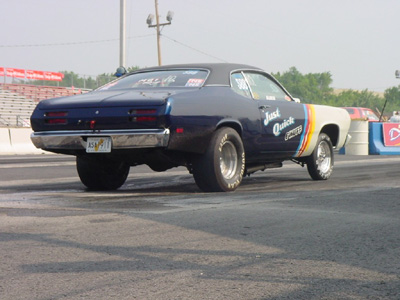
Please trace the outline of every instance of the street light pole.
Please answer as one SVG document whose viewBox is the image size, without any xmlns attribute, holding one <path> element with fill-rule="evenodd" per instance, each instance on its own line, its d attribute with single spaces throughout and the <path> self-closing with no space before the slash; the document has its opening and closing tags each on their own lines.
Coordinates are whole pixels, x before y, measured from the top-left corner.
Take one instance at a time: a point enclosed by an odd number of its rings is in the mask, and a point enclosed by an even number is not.
<svg viewBox="0 0 400 300">
<path fill-rule="evenodd" d="M 172 20 L 173 14 L 173 12 L 169 11 L 166 18 L 168 22 L 166 23 L 160 23 L 159 19 L 158 4 L 158 0 L 155 0 L 155 7 L 156 19 L 156 23 L 157 24 L 153 25 L 152 24 L 154 17 L 151 13 L 147 19 L 147 23 L 149 28 L 156 28 L 157 38 L 157 45 L 158 61 L 158 65 L 160 66 L 162 65 L 161 52 L 160 35 L 161 37 L 161 27 L 166 25 L 170 25 Z"/>
</svg>

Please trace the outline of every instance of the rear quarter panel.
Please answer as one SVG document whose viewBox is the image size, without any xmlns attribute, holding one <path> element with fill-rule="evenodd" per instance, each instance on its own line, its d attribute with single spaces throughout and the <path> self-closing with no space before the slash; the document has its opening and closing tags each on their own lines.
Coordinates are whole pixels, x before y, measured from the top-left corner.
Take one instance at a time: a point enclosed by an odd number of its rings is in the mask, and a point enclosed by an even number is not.
<svg viewBox="0 0 400 300">
<path fill-rule="evenodd" d="M 254 100 L 245 98 L 233 92 L 230 87 L 217 86 L 213 87 L 205 87 L 197 91 L 188 93 L 182 93 L 177 95 L 171 96 L 168 100 L 167 116 L 166 117 L 171 133 L 168 149 L 187 152 L 200 153 L 204 153 L 208 145 L 213 132 L 220 126 L 224 126 L 228 125 L 235 128 L 241 136 L 245 147 L 246 153 L 251 157 L 256 150 L 255 148 L 256 140 L 260 133 L 260 113 Z M 176 130 L 180 128 L 182 129 L 179 134 Z"/>
<path fill-rule="evenodd" d="M 317 143 L 318 137 L 321 132 L 328 126 L 335 125 L 338 129 L 338 136 L 334 138 L 335 137 L 330 136 L 332 140 L 338 140 L 333 146 L 338 149 L 344 146 L 346 140 L 350 125 L 351 120 L 348 112 L 344 109 L 329 106 L 317 105 L 306 105 L 308 112 L 308 119 L 306 128 L 305 132 L 305 136 L 303 140 L 304 145 L 302 151 L 299 151 L 296 156 L 299 157 L 303 157 L 311 155 Z M 308 126 L 309 130 L 306 130 Z"/>
</svg>

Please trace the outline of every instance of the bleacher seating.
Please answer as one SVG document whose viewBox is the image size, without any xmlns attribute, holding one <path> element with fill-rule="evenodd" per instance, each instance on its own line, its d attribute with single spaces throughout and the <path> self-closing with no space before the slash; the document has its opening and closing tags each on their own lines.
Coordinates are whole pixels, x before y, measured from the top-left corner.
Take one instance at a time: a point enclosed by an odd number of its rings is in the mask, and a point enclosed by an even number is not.
<svg viewBox="0 0 400 300">
<path fill-rule="evenodd" d="M 59 87 L 41 86 L 17 84 L 0 84 L 0 127 L 30 127 L 30 117 L 35 107 L 40 100 L 65 96 L 69 96 L 82 93 L 82 91 L 78 89 Z"/>
<path fill-rule="evenodd" d="M 49 86 L 43 86 L 20 84 L 0 84 L 0 89 L 9 91 L 20 95 L 32 100 L 36 102 L 46 99 L 66 96 L 70 96 L 83 93 L 81 89 L 69 88 L 65 87 Z"/>
</svg>

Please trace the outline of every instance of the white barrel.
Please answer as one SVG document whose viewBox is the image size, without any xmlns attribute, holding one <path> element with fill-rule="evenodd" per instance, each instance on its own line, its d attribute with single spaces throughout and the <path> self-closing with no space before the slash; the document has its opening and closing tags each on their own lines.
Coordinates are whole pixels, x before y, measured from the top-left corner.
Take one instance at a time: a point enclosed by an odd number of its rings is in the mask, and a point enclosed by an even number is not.
<svg viewBox="0 0 400 300">
<path fill-rule="evenodd" d="M 345 148 L 345 155 L 369 155 L 369 122 L 366 120 L 352 120 L 349 131 L 351 138 Z"/>
</svg>

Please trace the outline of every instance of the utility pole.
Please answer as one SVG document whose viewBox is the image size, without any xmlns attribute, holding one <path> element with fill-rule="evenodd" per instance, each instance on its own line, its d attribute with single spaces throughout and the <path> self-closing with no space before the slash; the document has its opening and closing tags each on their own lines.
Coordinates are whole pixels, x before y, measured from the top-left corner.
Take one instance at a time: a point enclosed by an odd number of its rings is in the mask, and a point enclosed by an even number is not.
<svg viewBox="0 0 400 300">
<path fill-rule="evenodd" d="M 155 0 L 155 4 L 156 20 L 156 24 L 157 38 L 157 42 L 158 60 L 158 65 L 160 66 L 162 65 L 161 56 L 160 39 L 160 25 L 159 21 L 158 4 L 158 0 Z"/>
<path fill-rule="evenodd" d="M 147 19 L 147 23 L 149 28 L 156 28 L 157 36 L 157 45 L 158 61 L 158 65 L 160 66 L 162 65 L 161 52 L 160 38 L 161 32 L 161 28 L 166 25 L 170 25 L 173 17 L 173 12 L 169 11 L 166 18 L 168 22 L 166 23 L 160 23 L 159 19 L 158 6 L 158 0 L 155 0 L 156 25 L 152 25 L 154 17 L 154 15 L 150 14 Z"/>
<path fill-rule="evenodd" d="M 125 67 L 126 61 L 126 0 L 120 0 L 120 57 L 119 64 L 120 62 L 120 67 Z"/>
</svg>

